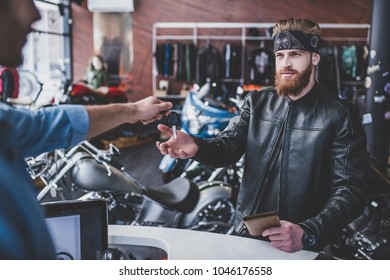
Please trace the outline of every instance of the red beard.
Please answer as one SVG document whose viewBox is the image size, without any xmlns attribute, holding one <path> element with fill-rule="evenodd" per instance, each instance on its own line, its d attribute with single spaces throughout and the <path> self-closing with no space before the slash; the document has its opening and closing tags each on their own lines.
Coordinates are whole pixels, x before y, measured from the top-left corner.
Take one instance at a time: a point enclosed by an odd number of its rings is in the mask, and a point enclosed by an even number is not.
<svg viewBox="0 0 390 280">
<path fill-rule="evenodd" d="M 296 96 L 300 95 L 303 89 L 309 84 L 311 72 L 312 68 L 310 63 L 303 72 L 299 72 L 293 69 L 287 68 L 279 70 L 275 75 L 275 87 L 279 96 Z M 283 79 L 281 73 L 285 71 L 293 72 L 297 76 L 291 79 Z"/>
</svg>

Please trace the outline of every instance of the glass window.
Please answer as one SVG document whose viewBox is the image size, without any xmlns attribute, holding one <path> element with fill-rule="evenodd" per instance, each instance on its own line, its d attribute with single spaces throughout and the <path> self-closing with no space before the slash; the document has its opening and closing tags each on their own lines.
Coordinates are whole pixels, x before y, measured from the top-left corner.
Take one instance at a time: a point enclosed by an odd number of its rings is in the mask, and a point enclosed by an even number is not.
<svg viewBox="0 0 390 280">
<path fill-rule="evenodd" d="M 20 89 L 22 95 L 32 91 L 32 95 L 36 95 L 36 88 L 33 84 L 37 81 L 32 81 L 34 74 L 39 82 L 43 85 L 37 102 L 44 104 L 58 101 L 63 93 L 62 85 L 65 80 L 71 77 L 71 62 L 70 51 L 71 47 L 70 42 L 69 23 L 71 22 L 69 17 L 70 1 L 64 0 L 60 0 L 42 1 L 36 0 L 35 3 L 41 14 L 41 19 L 33 25 L 34 32 L 30 33 L 26 44 L 23 50 L 24 62 L 19 70 L 21 78 Z M 64 26 L 65 22 L 69 26 Z"/>
</svg>

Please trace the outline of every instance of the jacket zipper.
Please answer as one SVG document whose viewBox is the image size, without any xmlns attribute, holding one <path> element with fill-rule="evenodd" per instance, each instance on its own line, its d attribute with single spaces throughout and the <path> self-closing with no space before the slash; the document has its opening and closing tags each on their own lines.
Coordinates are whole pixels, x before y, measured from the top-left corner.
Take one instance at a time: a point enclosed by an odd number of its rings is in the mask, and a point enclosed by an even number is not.
<svg viewBox="0 0 390 280">
<path fill-rule="evenodd" d="M 287 122 L 291 106 L 291 101 L 288 101 L 288 106 L 285 114 L 283 120 L 280 131 L 279 132 L 277 137 L 276 144 L 273 149 L 271 153 L 270 159 L 267 163 L 266 170 L 270 169 L 269 168 L 270 163 L 275 155 L 274 156 L 275 152 L 279 146 L 280 145 L 282 145 L 281 150 L 283 147 L 283 143 L 279 143 L 279 141 L 283 141 L 285 139 L 281 139 L 282 133 L 284 136 L 284 132 L 287 128 Z M 256 195 L 256 201 L 257 201 L 252 208 L 248 215 L 250 215 L 254 213 L 255 209 L 257 209 L 259 205 L 260 201 L 261 196 L 262 197 L 264 190 L 260 191 L 260 187 L 259 190 Z M 243 222 L 242 221 L 240 227 L 239 231 L 237 231 L 240 236 L 243 232 L 245 227 Z M 262 180 L 259 185 L 261 186 L 263 185 L 265 176 Z M 279 210 L 279 198 L 277 202 L 278 203 L 277 207 Z M 279 196 L 280 187 L 280 183 L 279 186 L 278 194 Z"/>
<path fill-rule="evenodd" d="M 292 103 L 290 100 L 288 103 L 288 109 L 286 114 L 285 125 L 283 132 L 283 136 L 281 140 L 282 141 L 281 143 L 280 154 L 281 152 L 280 159 L 280 174 L 278 187 L 277 207 L 278 213 L 280 213 L 280 208 L 281 210 L 280 203 L 280 199 L 283 191 L 282 186 L 282 182 L 283 162 L 283 152 L 285 144 L 287 127 L 288 125 L 289 116 L 291 109 Z"/>
</svg>

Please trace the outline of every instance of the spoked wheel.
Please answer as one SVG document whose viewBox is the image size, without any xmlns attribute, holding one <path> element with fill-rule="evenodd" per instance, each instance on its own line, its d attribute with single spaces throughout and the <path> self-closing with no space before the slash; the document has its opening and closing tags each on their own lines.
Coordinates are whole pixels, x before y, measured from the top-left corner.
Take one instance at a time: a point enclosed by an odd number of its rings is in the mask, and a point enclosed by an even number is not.
<svg viewBox="0 0 390 280">
<path fill-rule="evenodd" d="M 208 204 L 199 211 L 192 224 L 190 229 L 217 233 L 226 234 L 232 234 L 234 227 L 233 228 L 234 214 L 234 207 L 232 203 L 228 200 L 224 199 L 216 200 Z"/>
</svg>

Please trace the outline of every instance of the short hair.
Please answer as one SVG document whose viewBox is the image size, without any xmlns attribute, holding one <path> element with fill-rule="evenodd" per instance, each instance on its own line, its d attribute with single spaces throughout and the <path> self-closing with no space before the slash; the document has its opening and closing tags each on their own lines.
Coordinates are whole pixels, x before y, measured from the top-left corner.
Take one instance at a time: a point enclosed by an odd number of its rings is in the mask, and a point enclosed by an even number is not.
<svg viewBox="0 0 390 280">
<path fill-rule="evenodd" d="M 319 24 L 307 19 L 289 18 L 290 19 L 285 19 L 278 21 L 275 25 L 273 29 L 273 36 L 280 33 L 284 31 L 300 31 L 304 33 L 308 33 L 308 34 L 321 36 L 321 29 L 319 25 Z"/>
</svg>

